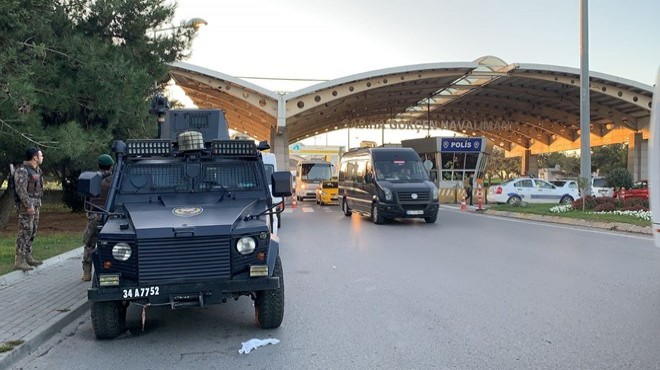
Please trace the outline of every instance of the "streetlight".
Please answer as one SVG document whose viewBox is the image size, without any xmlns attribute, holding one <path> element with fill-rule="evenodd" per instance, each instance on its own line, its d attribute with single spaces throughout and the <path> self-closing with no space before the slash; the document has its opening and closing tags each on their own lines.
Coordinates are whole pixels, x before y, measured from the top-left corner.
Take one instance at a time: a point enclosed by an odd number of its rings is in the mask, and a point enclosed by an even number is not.
<svg viewBox="0 0 660 370">
<path fill-rule="evenodd" d="M 154 38 L 156 38 L 156 33 L 166 31 L 184 28 L 199 30 L 199 28 L 203 26 L 208 25 L 208 22 L 201 18 L 191 18 L 183 23 L 182 25 L 169 27 L 158 29 L 153 29 Z"/>
</svg>

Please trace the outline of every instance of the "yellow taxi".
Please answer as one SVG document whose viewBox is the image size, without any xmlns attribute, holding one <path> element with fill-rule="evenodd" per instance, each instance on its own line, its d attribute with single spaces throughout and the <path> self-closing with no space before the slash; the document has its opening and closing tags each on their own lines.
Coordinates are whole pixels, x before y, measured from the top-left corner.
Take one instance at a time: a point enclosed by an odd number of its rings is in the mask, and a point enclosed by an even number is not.
<svg viewBox="0 0 660 370">
<path fill-rule="evenodd" d="M 329 180 L 325 180 L 321 182 L 316 190 L 316 203 L 321 205 L 333 203 L 338 203 L 338 182 L 336 178 Z"/>
</svg>

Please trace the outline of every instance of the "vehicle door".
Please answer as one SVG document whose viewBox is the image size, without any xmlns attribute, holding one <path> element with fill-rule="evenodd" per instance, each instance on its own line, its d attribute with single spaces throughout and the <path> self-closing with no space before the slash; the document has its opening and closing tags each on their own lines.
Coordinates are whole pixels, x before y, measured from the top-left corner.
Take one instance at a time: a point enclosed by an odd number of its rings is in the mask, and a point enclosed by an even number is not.
<svg viewBox="0 0 660 370">
<path fill-rule="evenodd" d="M 371 202 L 371 198 L 370 185 L 365 180 L 366 169 L 367 159 L 363 157 L 359 157 L 355 162 L 356 166 L 354 178 L 355 188 L 356 194 L 355 199 L 355 203 L 353 208 L 362 212 L 370 212 Z"/>
<path fill-rule="evenodd" d="M 513 183 L 514 190 L 516 195 L 520 196 L 521 200 L 527 202 L 531 202 L 531 196 L 534 189 L 534 185 L 531 179 L 522 179 Z"/>
<path fill-rule="evenodd" d="M 557 189 L 555 185 L 540 179 L 534 179 L 534 190 L 531 199 L 531 203 L 558 203 L 562 195 Z"/>
</svg>

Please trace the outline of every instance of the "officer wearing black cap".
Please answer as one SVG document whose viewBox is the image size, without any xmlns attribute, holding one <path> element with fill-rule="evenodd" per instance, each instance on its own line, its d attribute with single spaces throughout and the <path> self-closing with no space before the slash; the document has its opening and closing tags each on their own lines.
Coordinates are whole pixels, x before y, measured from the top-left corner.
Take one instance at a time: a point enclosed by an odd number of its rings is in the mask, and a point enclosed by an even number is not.
<svg viewBox="0 0 660 370">
<path fill-rule="evenodd" d="M 101 154 L 97 160 L 98 166 L 102 176 L 101 191 L 98 197 L 88 199 L 89 202 L 94 205 L 93 209 L 87 213 L 88 223 L 83 238 L 84 246 L 82 266 L 83 270 L 82 281 L 91 281 L 92 261 L 91 254 L 96 246 L 98 235 L 98 227 L 101 221 L 101 215 L 100 210 L 105 208 L 105 204 L 108 192 L 111 185 L 114 161 L 108 154 Z"/>
<path fill-rule="evenodd" d="M 41 265 L 42 261 L 35 259 L 32 255 L 32 245 L 37 232 L 39 221 L 41 201 L 43 194 L 43 176 L 40 166 L 43 161 L 43 155 L 42 151 L 35 147 L 29 147 L 25 153 L 25 159 L 22 165 L 17 166 L 14 176 L 15 189 L 19 199 L 18 208 L 19 231 L 16 243 L 16 252 L 14 268 L 16 270 L 28 271 L 33 270 L 33 266 Z"/>
</svg>

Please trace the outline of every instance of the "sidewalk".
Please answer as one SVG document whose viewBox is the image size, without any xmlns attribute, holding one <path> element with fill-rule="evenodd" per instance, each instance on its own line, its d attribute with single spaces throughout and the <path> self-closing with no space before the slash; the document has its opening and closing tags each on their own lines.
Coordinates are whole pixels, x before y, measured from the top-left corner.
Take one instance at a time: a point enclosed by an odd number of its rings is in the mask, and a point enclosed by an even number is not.
<svg viewBox="0 0 660 370">
<path fill-rule="evenodd" d="M 23 340 L 23 343 L 6 352 L 0 353 L 0 369 L 6 369 L 42 344 L 53 335 L 85 312 L 89 307 L 87 299 L 87 289 L 91 283 L 80 281 L 81 273 L 82 247 L 46 260 L 44 264 L 29 272 L 14 271 L 0 277 L 0 345 L 9 341 Z"/>
</svg>

